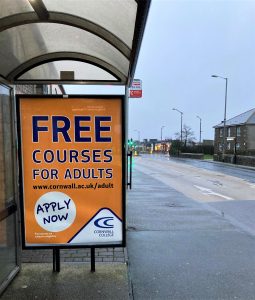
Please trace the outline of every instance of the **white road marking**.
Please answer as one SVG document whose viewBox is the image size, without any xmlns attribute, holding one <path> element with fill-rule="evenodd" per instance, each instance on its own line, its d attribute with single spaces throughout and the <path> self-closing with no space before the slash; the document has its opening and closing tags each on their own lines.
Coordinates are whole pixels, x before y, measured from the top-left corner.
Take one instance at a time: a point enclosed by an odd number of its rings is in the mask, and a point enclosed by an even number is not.
<svg viewBox="0 0 255 300">
<path fill-rule="evenodd" d="M 234 200 L 233 198 L 223 195 L 219 193 L 217 193 L 213 191 L 210 189 L 203 187 L 195 185 L 193 186 L 195 187 L 205 194 L 209 195 L 213 195 L 218 196 L 227 200 Z"/>
</svg>

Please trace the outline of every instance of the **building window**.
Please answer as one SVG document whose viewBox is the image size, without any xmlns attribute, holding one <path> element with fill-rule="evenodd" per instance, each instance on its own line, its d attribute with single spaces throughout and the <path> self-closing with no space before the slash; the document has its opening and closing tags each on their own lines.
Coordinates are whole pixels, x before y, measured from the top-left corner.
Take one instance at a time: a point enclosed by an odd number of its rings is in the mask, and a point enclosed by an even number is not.
<svg viewBox="0 0 255 300">
<path fill-rule="evenodd" d="M 240 148 L 240 143 L 236 143 L 236 150 L 239 150 Z"/>
<path fill-rule="evenodd" d="M 220 127 L 219 132 L 220 137 L 223 137 L 223 128 L 221 128 Z"/>
<path fill-rule="evenodd" d="M 236 128 L 236 134 L 237 136 L 241 136 L 241 127 L 239 126 L 237 127 Z"/>
<path fill-rule="evenodd" d="M 229 141 L 227 144 L 227 150 L 230 150 L 231 148 L 231 143 Z"/>
<path fill-rule="evenodd" d="M 218 148 L 221 153 L 223 149 L 223 148 L 221 143 L 219 143 Z"/>
<path fill-rule="evenodd" d="M 230 137 L 231 135 L 231 130 L 230 126 L 227 130 L 227 136 Z"/>
</svg>

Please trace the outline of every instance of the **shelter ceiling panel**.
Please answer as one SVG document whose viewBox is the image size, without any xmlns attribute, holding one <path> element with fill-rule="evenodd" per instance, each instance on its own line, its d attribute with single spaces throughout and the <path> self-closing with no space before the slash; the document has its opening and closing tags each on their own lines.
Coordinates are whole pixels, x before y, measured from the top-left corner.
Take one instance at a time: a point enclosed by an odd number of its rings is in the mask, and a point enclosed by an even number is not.
<svg viewBox="0 0 255 300">
<path fill-rule="evenodd" d="M 71 14 L 80 18 L 86 19 L 96 24 L 112 33 L 125 43 L 131 49 L 133 39 L 136 15 L 137 11 L 137 4 L 135 0 L 125 0 L 127 1 L 119 0 L 71 0 L 67 1 L 59 0 L 43 0 L 44 3 L 49 13 L 54 12 L 58 12 L 66 14 Z M 63 15 L 63 19 L 65 18 Z"/>
</svg>

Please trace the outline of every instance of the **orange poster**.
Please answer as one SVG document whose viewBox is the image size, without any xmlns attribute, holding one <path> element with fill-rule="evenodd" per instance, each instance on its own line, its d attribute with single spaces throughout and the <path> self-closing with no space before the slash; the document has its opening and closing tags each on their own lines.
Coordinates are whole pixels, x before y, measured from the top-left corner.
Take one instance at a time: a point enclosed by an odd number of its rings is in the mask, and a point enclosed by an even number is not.
<svg viewBox="0 0 255 300">
<path fill-rule="evenodd" d="M 88 245 L 121 245 L 123 241 L 123 200 L 123 135 L 122 104 L 123 98 L 118 96 L 104 97 L 50 98 L 21 96 L 19 101 L 21 158 L 22 164 L 24 230 L 24 243 L 26 247 L 37 247 Z"/>
</svg>

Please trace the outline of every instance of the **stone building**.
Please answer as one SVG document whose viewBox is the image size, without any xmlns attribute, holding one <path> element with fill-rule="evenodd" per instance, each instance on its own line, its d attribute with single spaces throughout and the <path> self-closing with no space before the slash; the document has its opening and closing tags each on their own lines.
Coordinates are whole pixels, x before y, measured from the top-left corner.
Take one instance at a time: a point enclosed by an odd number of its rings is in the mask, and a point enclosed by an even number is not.
<svg viewBox="0 0 255 300">
<path fill-rule="evenodd" d="M 30 85 L 26 84 L 28 85 L 17 85 L 15 86 L 15 90 L 16 94 L 25 94 L 44 95 L 61 94 L 65 94 L 65 91 L 63 85 L 58 84 L 46 85 L 38 85 L 40 84 L 34 85 Z"/>
<path fill-rule="evenodd" d="M 226 129 L 225 138 L 225 154 L 233 154 L 251 156 L 255 156 L 255 108 L 250 110 L 232 118 L 226 121 L 225 131 Z M 221 156 L 223 151 L 223 136 L 224 124 L 223 122 L 213 127 L 215 128 L 215 133 L 214 146 L 215 144 L 214 152 L 217 157 Z"/>
</svg>

